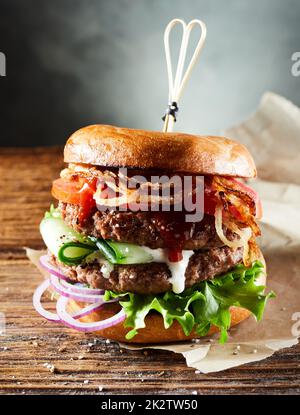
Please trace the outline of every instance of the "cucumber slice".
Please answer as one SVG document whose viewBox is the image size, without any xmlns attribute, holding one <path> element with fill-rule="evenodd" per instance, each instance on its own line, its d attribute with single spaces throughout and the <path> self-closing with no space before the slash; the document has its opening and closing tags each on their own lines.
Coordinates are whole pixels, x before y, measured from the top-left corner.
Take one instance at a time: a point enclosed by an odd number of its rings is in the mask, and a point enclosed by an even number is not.
<svg viewBox="0 0 300 415">
<path fill-rule="evenodd" d="M 89 237 L 90 240 L 95 243 L 97 247 L 99 250 L 110 263 L 115 264 L 119 264 L 118 259 L 114 251 L 108 244 L 106 240 L 100 239 L 93 237 Z"/>
<path fill-rule="evenodd" d="M 60 255 L 62 262 L 66 263 L 75 264 L 81 263 L 85 258 L 98 248 L 102 255 L 112 264 L 131 264 L 148 263 L 153 261 L 153 256 L 148 252 L 138 245 L 114 242 L 92 237 L 85 237 L 68 226 L 65 223 L 58 215 L 54 215 L 50 212 L 40 223 L 40 232 L 45 243 L 50 252 L 57 257 Z"/>
<path fill-rule="evenodd" d="M 60 248 L 58 252 L 58 259 L 63 263 L 69 265 L 78 265 L 82 263 L 84 259 L 92 253 L 97 249 L 94 245 L 89 245 L 85 243 L 75 242 L 69 242 L 63 244 Z"/>
<path fill-rule="evenodd" d="M 57 217 L 47 217 L 42 220 L 40 224 L 40 232 L 45 243 L 50 252 L 57 257 L 59 249 L 64 243 L 76 241 L 86 243 L 87 239 L 79 233 L 75 231 L 66 225 L 62 219 Z"/>
<path fill-rule="evenodd" d="M 115 242 L 108 240 L 98 239 L 94 237 L 88 237 L 92 242 L 96 244 L 96 245 L 100 251 L 110 263 L 115 264 L 131 264 L 148 263 L 153 261 L 153 256 L 148 252 L 141 247 L 137 245 L 132 244 Z"/>
<path fill-rule="evenodd" d="M 121 243 L 109 241 L 105 241 L 115 253 L 116 259 L 117 264 L 131 264 L 148 263 L 153 261 L 153 257 L 150 253 L 146 252 L 143 248 L 137 245 L 125 243 Z"/>
</svg>

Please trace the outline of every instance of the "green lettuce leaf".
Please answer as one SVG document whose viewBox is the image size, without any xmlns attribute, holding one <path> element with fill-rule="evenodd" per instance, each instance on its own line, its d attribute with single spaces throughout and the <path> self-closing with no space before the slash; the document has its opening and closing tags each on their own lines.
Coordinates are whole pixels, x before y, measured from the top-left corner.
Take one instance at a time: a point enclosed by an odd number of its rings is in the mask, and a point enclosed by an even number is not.
<svg viewBox="0 0 300 415">
<path fill-rule="evenodd" d="M 61 214 L 57 207 L 56 209 L 53 204 L 51 204 L 49 209 L 50 210 L 45 212 L 44 217 L 45 219 L 54 218 L 61 218 Z"/>
<path fill-rule="evenodd" d="M 145 318 L 151 311 L 158 312 L 162 316 L 165 329 L 169 328 L 176 319 L 187 336 L 194 330 L 200 336 L 206 335 L 212 325 L 217 326 L 220 330 L 220 342 L 224 343 L 227 339 L 227 332 L 230 326 L 231 319 L 229 310 L 231 306 L 238 306 L 249 310 L 259 322 L 262 318 L 267 300 L 275 296 L 274 292 L 264 295 L 264 286 L 256 285 L 256 280 L 264 271 L 264 266 L 257 260 L 248 269 L 243 265 L 236 266 L 229 272 L 210 281 L 204 281 L 178 294 L 171 292 L 155 295 L 141 295 L 130 293 L 119 294 L 112 291 L 106 291 L 104 296 L 105 300 L 120 298 L 120 303 L 126 314 L 125 327 L 132 328 L 126 335 L 126 339 L 131 339 L 137 334 L 138 330 L 145 327 Z"/>
</svg>

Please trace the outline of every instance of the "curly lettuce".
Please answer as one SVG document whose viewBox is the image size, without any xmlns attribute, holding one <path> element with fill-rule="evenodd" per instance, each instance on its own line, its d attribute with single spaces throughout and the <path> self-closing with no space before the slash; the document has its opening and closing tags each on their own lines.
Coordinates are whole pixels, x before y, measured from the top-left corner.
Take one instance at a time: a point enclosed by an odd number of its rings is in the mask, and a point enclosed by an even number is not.
<svg viewBox="0 0 300 415">
<path fill-rule="evenodd" d="M 261 274 L 265 272 L 263 264 L 256 260 L 249 269 L 243 265 L 238 265 L 228 272 L 210 281 L 203 281 L 179 294 L 168 292 L 156 295 L 141 295 L 127 292 L 122 294 L 106 290 L 104 298 L 108 300 L 121 297 L 120 303 L 126 314 L 125 327 L 132 329 L 125 335 L 128 340 L 133 339 L 140 329 L 145 327 L 145 319 L 148 314 L 153 311 L 161 314 L 166 329 L 170 328 L 175 320 L 180 324 L 187 337 L 194 329 L 197 335 L 204 336 L 208 333 L 212 325 L 217 326 L 220 331 L 220 343 L 226 342 L 231 321 L 230 306 L 236 306 L 244 308 L 251 312 L 257 321 L 261 320 L 268 299 L 276 295 L 272 292 L 264 294 L 265 286 L 257 285 L 256 281 Z"/>
<path fill-rule="evenodd" d="M 44 215 L 44 219 L 54 218 L 56 219 L 61 218 L 61 214 L 58 208 L 55 208 L 53 204 L 51 204 L 48 212 L 47 210 Z"/>
</svg>

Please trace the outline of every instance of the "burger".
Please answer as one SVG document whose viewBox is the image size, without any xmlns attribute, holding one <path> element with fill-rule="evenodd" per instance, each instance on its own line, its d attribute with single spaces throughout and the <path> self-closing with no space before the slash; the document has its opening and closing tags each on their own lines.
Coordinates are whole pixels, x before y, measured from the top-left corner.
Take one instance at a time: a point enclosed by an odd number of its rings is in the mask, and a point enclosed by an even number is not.
<svg viewBox="0 0 300 415">
<path fill-rule="evenodd" d="M 76 131 L 68 140 L 64 149 L 64 160 L 67 165 L 53 183 L 52 194 L 57 203 L 56 208 L 52 205 L 39 226 L 48 251 L 39 259 L 49 276 L 37 289 L 34 295 L 34 306 L 45 317 L 84 332 L 91 332 L 102 337 L 123 342 L 146 343 L 158 343 L 190 340 L 219 332 L 220 342 L 225 342 L 230 328 L 248 318 L 251 314 L 260 321 L 267 301 L 274 293 L 265 294 L 266 272 L 264 259 L 256 243 L 260 230 L 257 222 L 262 214 L 261 203 L 258 195 L 244 180 L 256 177 L 255 164 L 247 149 L 239 143 L 224 137 L 201 136 L 179 133 L 166 133 L 122 128 L 106 125 L 92 125 Z M 51 288 L 57 300 L 55 313 L 45 309 L 41 304 L 42 295 Z"/>
</svg>

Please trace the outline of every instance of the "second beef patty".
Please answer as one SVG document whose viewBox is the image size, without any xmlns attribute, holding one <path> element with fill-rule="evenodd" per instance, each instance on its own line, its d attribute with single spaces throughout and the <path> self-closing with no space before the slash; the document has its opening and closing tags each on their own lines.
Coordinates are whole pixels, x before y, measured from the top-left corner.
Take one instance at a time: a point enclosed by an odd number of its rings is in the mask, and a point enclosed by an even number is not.
<svg viewBox="0 0 300 415">
<path fill-rule="evenodd" d="M 86 283 L 94 288 L 110 290 L 120 293 L 127 291 L 140 294 L 155 294 L 170 291 L 172 288 L 170 281 L 171 273 L 166 263 L 152 263 L 132 265 L 121 265 L 115 266 L 108 278 L 103 276 L 101 269 L 101 265 L 97 263 L 85 265 L 71 266 L 66 266 L 58 262 L 53 255 L 52 260 L 53 264 L 57 265 L 61 268 L 65 275 L 75 282 Z M 195 252 L 190 259 L 185 274 L 185 287 L 188 288 L 201 281 L 211 279 L 227 271 L 237 264 L 242 262 L 243 251 L 241 247 L 236 250 L 225 247 L 221 247 L 202 251 Z"/>
</svg>

